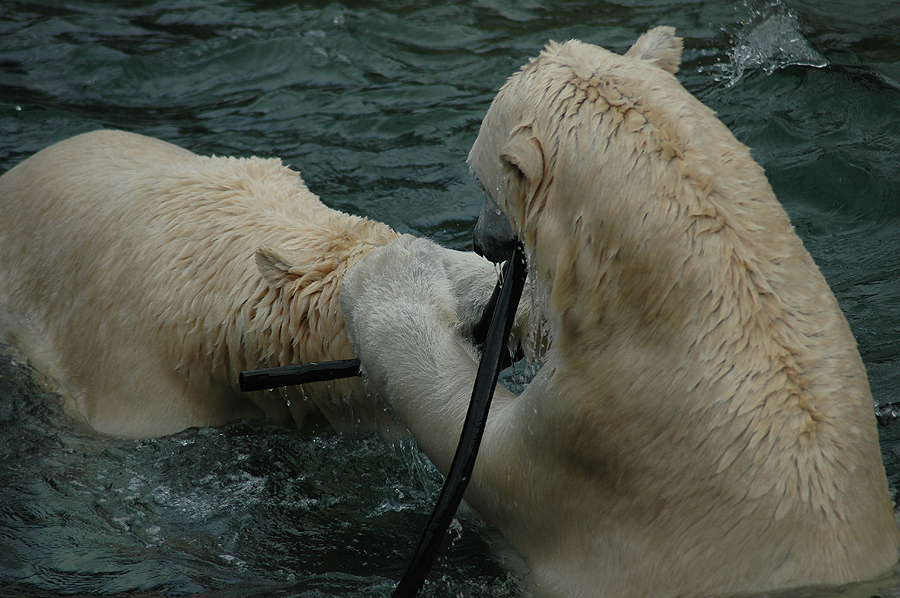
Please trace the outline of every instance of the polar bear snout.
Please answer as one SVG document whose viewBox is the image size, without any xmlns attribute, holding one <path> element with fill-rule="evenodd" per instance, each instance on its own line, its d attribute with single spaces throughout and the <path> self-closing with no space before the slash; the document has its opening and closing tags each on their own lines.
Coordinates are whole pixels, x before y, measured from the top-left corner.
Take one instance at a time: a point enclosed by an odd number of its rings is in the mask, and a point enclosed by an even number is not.
<svg viewBox="0 0 900 598">
<path fill-rule="evenodd" d="M 481 211 L 473 232 L 473 243 L 475 252 L 479 255 L 486 258 L 495 263 L 499 263 L 508 259 L 512 252 L 518 239 L 506 216 L 493 201 L 490 196 L 486 194 L 482 206 Z"/>
</svg>

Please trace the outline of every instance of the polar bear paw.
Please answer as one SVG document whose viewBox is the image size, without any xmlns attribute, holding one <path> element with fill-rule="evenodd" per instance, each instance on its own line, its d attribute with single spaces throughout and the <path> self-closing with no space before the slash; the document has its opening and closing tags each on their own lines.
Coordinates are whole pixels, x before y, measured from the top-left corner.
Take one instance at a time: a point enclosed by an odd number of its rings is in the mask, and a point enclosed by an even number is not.
<svg viewBox="0 0 900 598">
<path fill-rule="evenodd" d="M 350 340 L 368 377 L 377 383 L 399 370 L 401 360 L 403 369 L 411 377 L 428 375 L 440 361 L 441 346 L 460 341 L 457 303 L 444 261 L 444 253 L 448 251 L 430 241 L 405 235 L 375 250 L 348 271 L 344 279 L 341 294 L 341 306 Z"/>
</svg>

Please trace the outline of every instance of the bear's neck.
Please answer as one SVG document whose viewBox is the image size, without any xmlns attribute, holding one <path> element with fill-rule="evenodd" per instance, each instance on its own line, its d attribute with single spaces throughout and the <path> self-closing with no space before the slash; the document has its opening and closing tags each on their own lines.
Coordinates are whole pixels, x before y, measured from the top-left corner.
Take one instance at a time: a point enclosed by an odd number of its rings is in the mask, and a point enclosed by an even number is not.
<svg viewBox="0 0 900 598">
<path fill-rule="evenodd" d="M 728 412 L 762 410 L 783 413 L 795 430 L 789 431 L 800 441 L 822 430 L 819 423 L 829 418 L 849 417 L 865 427 L 871 406 L 870 390 L 851 332 L 825 280 L 794 233 L 783 209 L 769 190 L 755 198 L 710 196 L 703 211 L 685 211 L 663 225 L 644 227 L 633 218 L 617 223 L 613 218 L 555 217 L 575 224 L 573 234 L 552 239 L 535 236 L 531 249 L 538 278 L 546 285 L 554 346 L 560 355 L 558 376 L 582 384 L 580 392 L 602 396 L 602 403 L 586 401 L 583 409 L 609 412 L 645 409 L 657 415 L 661 434 L 676 420 L 706 418 L 720 402 Z M 851 396 L 835 400 L 834 392 Z M 742 423 L 734 421 L 736 435 Z M 554 218 L 549 208 L 544 218 Z"/>
</svg>

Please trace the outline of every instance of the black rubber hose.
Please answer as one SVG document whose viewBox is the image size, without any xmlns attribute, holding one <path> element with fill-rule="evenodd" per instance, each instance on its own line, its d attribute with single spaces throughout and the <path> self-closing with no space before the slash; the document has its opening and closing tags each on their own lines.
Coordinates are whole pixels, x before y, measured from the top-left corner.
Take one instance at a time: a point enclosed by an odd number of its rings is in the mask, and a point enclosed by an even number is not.
<svg viewBox="0 0 900 598">
<path fill-rule="evenodd" d="M 395 589 L 392 598 L 413 598 L 424 583 L 448 527 L 456 513 L 471 476 L 485 427 L 494 390 L 501 370 L 508 364 L 509 356 L 506 348 L 521 294 L 523 290 L 527 272 L 524 249 L 518 242 L 480 320 L 474 330 L 475 343 L 484 346 L 482 357 L 476 374 L 472 395 L 458 446 L 444 485 L 415 552 L 403 577 Z M 240 372 L 239 388 L 245 392 L 360 375 L 360 361 L 356 359 L 285 366 Z"/>
<path fill-rule="evenodd" d="M 485 427 L 494 390 L 502 367 L 500 362 L 507 351 L 507 343 L 524 285 L 527 272 L 524 250 L 521 243 L 517 243 L 509 262 L 507 276 L 502 282 L 502 287 L 486 338 L 483 355 L 476 374 L 472 396 L 457 449 L 440 495 L 414 554 L 403 577 L 392 594 L 393 598 L 413 598 L 422 586 L 432 565 L 444 535 L 458 508 L 471 476 Z"/>
</svg>

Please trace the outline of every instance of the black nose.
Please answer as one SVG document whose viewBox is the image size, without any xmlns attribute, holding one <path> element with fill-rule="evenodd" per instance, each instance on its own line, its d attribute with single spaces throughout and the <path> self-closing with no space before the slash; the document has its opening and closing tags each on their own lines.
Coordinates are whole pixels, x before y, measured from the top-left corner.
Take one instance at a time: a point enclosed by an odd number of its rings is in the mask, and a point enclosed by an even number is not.
<svg viewBox="0 0 900 598">
<path fill-rule="evenodd" d="M 495 237 L 481 234 L 477 226 L 473 236 L 473 247 L 475 252 L 479 255 L 495 263 L 500 263 L 506 261 L 511 254 L 518 240 L 515 236 L 510 237 L 506 239 L 499 239 Z"/>
</svg>

